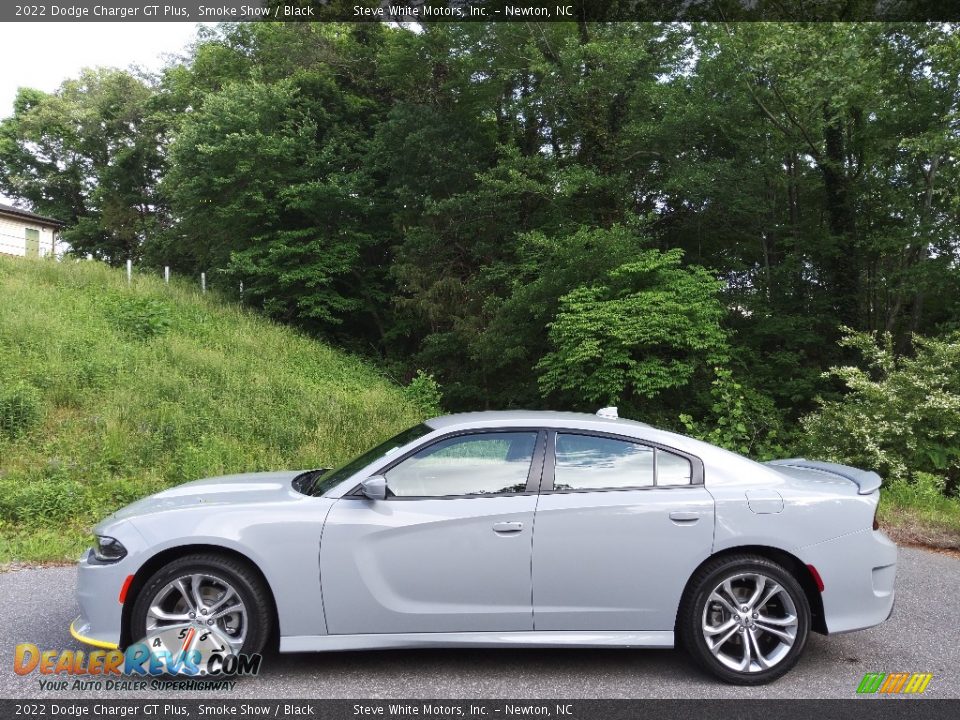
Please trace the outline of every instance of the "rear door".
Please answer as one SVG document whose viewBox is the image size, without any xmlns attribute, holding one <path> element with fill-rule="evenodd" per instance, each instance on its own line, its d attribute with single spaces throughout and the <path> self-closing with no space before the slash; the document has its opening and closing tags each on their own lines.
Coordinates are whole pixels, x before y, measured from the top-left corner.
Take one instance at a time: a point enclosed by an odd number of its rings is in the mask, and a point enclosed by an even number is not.
<svg viewBox="0 0 960 720">
<path fill-rule="evenodd" d="M 461 433 L 441 438 L 386 467 L 388 498 L 378 501 L 350 494 L 337 501 L 326 520 L 321 545 L 321 579 L 328 634 L 532 631 L 531 558 L 533 524 L 546 442 L 545 431 L 512 430 Z"/>
<path fill-rule="evenodd" d="M 613 435 L 558 431 L 550 433 L 541 492 L 536 515 L 533 554 L 533 597 L 535 630 L 569 630 L 673 630 L 681 593 L 692 572 L 710 554 L 713 536 L 714 502 L 703 486 L 703 467 L 699 459 L 668 448 Z"/>
</svg>

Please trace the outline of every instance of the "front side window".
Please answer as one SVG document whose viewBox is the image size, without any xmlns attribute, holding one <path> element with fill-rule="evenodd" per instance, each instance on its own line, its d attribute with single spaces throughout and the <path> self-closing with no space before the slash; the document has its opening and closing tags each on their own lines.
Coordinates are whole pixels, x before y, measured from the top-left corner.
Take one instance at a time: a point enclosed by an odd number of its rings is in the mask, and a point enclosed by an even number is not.
<svg viewBox="0 0 960 720">
<path fill-rule="evenodd" d="M 452 437 L 433 444 L 409 457 L 385 473 L 389 494 L 399 497 L 432 497 L 497 494 L 523 492 L 526 486 L 537 438 L 537 432 L 501 432 L 479 433 Z"/>
<path fill-rule="evenodd" d="M 306 494 L 320 496 L 375 461 L 395 452 L 400 448 L 432 432 L 432 428 L 425 424 L 419 424 L 400 433 L 361 455 L 338 467 L 316 476 L 311 482 L 310 486 L 302 491 Z"/>
</svg>

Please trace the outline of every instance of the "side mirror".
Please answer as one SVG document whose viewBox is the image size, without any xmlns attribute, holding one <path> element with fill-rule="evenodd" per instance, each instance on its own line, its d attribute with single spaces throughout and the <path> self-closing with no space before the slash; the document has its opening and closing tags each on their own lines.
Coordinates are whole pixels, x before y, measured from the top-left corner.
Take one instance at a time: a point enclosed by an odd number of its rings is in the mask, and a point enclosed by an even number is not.
<svg viewBox="0 0 960 720">
<path fill-rule="evenodd" d="M 386 478 L 381 475 L 375 475 L 365 479 L 361 483 L 361 488 L 363 495 L 372 500 L 383 500 L 386 498 L 387 484 Z"/>
</svg>

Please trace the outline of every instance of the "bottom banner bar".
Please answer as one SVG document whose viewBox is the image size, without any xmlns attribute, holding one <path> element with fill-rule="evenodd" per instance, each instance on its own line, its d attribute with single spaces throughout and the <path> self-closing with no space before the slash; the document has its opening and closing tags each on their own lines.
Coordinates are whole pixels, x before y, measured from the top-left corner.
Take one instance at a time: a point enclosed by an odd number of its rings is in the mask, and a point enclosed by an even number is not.
<svg viewBox="0 0 960 720">
<path fill-rule="evenodd" d="M 357 700 L 191 700 L 0 700 L 0 718 L 145 718 L 160 720 L 190 718 L 320 718 L 327 720 L 346 718 L 372 718 L 390 720 L 413 718 L 432 720 L 454 718 L 491 720 L 523 718 L 554 718 L 560 720 L 611 720 L 645 718 L 660 720 L 688 720 L 692 718 L 721 716 L 749 720 L 789 719 L 846 720 L 889 720 L 921 718 L 925 720 L 953 720 L 960 716 L 960 700 L 912 699 L 897 700 L 873 697 L 848 700 L 542 700 L 432 700 L 427 699 Z"/>
</svg>

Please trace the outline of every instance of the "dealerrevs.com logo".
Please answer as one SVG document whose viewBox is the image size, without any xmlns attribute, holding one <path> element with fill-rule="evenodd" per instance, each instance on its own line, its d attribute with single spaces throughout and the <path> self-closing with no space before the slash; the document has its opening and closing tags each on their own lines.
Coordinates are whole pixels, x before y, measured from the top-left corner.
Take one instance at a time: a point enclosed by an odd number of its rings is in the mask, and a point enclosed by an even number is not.
<svg viewBox="0 0 960 720">
<path fill-rule="evenodd" d="M 253 676 L 259 674 L 262 655 L 235 653 L 224 635 L 215 629 L 203 630 L 184 628 L 151 635 L 124 650 L 96 650 L 87 652 L 79 650 L 43 650 L 31 643 L 17 644 L 14 655 L 14 672 L 20 675 L 36 673 L 42 676 L 39 682 L 40 690 L 140 690 L 151 689 L 216 690 L 231 689 L 235 683 L 230 678 L 237 676 Z"/>
<path fill-rule="evenodd" d="M 930 673 L 910 673 L 902 672 L 900 673 L 866 673 L 855 691 L 859 694 L 919 694 L 924 692 L 934 676 Z"/>
</svg>

